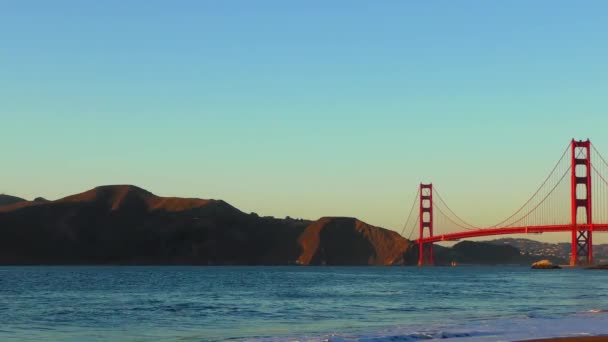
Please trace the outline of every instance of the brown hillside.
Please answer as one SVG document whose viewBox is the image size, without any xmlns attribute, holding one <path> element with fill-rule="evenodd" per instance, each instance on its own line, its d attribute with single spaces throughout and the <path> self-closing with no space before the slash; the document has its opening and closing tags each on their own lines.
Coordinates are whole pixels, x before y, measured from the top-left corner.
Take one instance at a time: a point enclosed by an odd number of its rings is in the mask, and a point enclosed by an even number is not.
<svg viewBox="0 0 608 342">
<path fill-rule="evenodd" d="M 354 218 L 331 218 L 327 217 L 319 220 L 307 227 L 298 240 L 302 252 L 297 263 L 305 265 L 318 265 L 322 264 L 333 265 L 384 265 L 403 264 L 403 256 L 410 246 L 408 241 L 393 231 L 369 225 Z"/>
<path fill-rule="evenodd" d="M 66 197 L 57 201 L 58 203 L 75 202 L 94 202 L 105 205 L 112 210 L 118 210 L 127 207 L 131 208 L 136 207 L 151 211 L 156 210 L 162 210 L 170 212 L 176 212 L 198 208 L 214 203 L 223 202 L 219 201 L 194 198 L 160 197 L 155 195 L 148 191 L 132 185 L 115 185 L 111 186 L 100 186 L 83 193 Z"/>
<path fill-rule="evenodd" d="M 200 208 L 211 204 L 217 206 L 222 207 L 226 210 L 238 210 L 221 201 L 192 198 L 160 197 L 155 195 L 148 191 L 132 185 L 111 185 L 109 186 L 101 186 L 79 194 L 71 195 L 55 201 L 50 201 L 42 199 L 33 201 L 28 201 L 24 200 L 12 202 L 0 207 L 0 212 L 7 212 L 17 210 L 26 207 L 45 205 L 55 206 L 61 204 L 72 204 L 93 205 L 106 208 L 113 211 L 118 210 L 132 210 L 137 209 L 145 211 L 150 211 L 161 210 L 169 212 L 176 212 Z"/>
<path fill-rule="evenodd" d="M 287 218 L 279 219 L 244 213 L 223 201 L 191 198 L 161 197 L 133 185 L 100 186 L 99 187 L 54 201 L 24 201 L 0 207 L 0 264 L 187 264 L 210 265 L 287 265 L 291 264 L 318 265 L 383 265 L 402 264 L 404 253 L 410 244 L 395 232 L 365 224 L 353 218 L 324 218 L 315 222 Z"/>
<path fill-rule="evenodd" d="M 27 202 L 25 199 L 9 195 L 4 194 L 0 194 L 0 207 L 5 206 L 13 205 L 17 203 L 23 202 Z"/>
<path fill-rule="evenodd" d="M 231 206 L 224 201 L 186 198 L 160 197 L 135 186 L 122 185 L 100 187 L 55 201 L 20 202 L 0 209 L 0 264 L 210 264 L 214 265 L 237 264 L 294 264 L 299 255 L 297 238 L 310 222 L 301 220 L 266 218 L 246 214 Z"/>
</svg>

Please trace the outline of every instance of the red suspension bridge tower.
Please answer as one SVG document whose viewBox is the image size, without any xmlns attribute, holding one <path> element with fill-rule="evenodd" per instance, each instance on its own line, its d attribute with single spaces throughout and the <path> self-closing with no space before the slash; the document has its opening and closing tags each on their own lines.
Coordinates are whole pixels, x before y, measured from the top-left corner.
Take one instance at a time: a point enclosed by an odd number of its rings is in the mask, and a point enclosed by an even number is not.
<svg viewBox="0 0 608 342">
<path fill-rule="evenodd" d="M 429 233 L 429 237 L 433 237 L 433 188 L 432 184 L 420 184 L 420 198 L 419 202 L 420 206 L 419 213 L 419 233 L 420 239 L 419 246 L 419 259 L 418 264 L 419 266 L 428 265 L 434 265 L 434 256 L 433 243 L 423 244 L 422 239 L 424 236 L 424 230 L 427 229 Z"/>
<path fill-rule="evenodd" d="M 419 202 L 419 215 L 412 215 L 416 204 L 414 201 L 404 228 L 411 227 L 410 236 L 414 233 L 417 225 L 419 231 L 418 246 L 418 266 L 434 265 L 433 243 L 441 241 L 456 241 L 466 238 L 513 234 L 536 234 L 548 232 L 562 232 L 571 234 L 571 252 L 570 265 L 593 264 L 593 232 L 608 232 L 608 161 L 602 157 L 588 139 L 584 141 L 573 139 L 564 151 L 556 165 L 539 188 L 520 209 L 504 220 L 494 225 L 483 227 L 473 225 L 460 218 L 446 203 L 433 184 L 420 184 L 419 193 L 416 197 Z M 457 232 L 443 233 L 442 229 L 457 228 Z M 595 210 L 593 206 L 592 189 L 595 196 Z M 434 235 L 434 228 L 439 228 L 440 234 Z M 596 163 L 592 165 L 591 158 L 592 152 Z M 592 174 L 594 179 L 592 187 Z"/>
<path fill-rule="evenodd" d="M 577 141 L 573 139 L 571 143 L 571 214 L 572 226 L 571 257 L 570 264 L 574 266 L 581 263 L 592 264 L 593 260 L 592 241 L 592 232 L 593 228 L 592 219 L 591 164 L 590 155 L 590 141 Z M 578 224 L 587 224 L 591 228 L 584 230 L 580 230 Z"/>
</svg>

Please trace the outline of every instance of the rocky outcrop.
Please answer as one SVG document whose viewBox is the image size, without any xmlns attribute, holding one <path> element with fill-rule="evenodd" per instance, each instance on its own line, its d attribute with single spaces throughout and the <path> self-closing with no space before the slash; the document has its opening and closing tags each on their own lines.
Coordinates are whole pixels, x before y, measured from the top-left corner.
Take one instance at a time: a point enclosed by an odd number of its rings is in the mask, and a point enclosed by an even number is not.
<svg viewBox="0 0 608 342">
<path fill-rule="evenodd" d="M 531 268 L 534 269 L 561 269 L 561 267 L 557 265 L 555 265 L 548 260 L 541 260 L 532 264 Z"/>
</svg>

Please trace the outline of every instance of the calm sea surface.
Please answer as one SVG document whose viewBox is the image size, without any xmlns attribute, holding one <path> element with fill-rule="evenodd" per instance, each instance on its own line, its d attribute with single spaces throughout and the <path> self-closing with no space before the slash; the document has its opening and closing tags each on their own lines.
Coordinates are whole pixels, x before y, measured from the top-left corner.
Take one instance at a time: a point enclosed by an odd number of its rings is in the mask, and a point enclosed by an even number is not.
<svg viewBox="0 0 608 342">
<path fill-rule="evenodd" d="M 569 269 L 545 271 L 518 267 L 442 267 L 428 268 L 406 267 L 0 267 L 0 341 L 45 340 L 68 341 L 185 341 L 252 340 L 328 340 L 405 341 L 423 339 L 486 340 L 490 341 L 562 335 L 608 334 L 608 271 Z"/>
</svg>

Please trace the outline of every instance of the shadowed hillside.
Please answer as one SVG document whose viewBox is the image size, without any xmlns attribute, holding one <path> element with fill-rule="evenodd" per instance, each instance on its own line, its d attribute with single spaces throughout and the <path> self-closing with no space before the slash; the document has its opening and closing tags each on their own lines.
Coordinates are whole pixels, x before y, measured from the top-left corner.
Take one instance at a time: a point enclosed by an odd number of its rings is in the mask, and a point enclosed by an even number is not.
<svg viewBox="0 0 608 342">
<path fill-rule="evenodd" d="M 529 265 L 541 259 L 548 259 L 557 264 L 564 264 L 567 260 L 546 255 L 542 255 L 532 256 L 521 252 L 518 248 L 508 245 L 499 245 L 489 242 L 462 241 L 449 248 L 443 248 L 435 249 L 436 260 L 438 264 L 448 264 L 454 261 L 460 264 L 480 264 L 493 265 L 506 264 Z"/>
<path fill-rule="evenodd" d="M 220 200 L 210 200 L 158 197 L 149 192 L 134 186 L 104 186 L 58 200 L 18 203 L 0 209 L 0 264 L 55 264 L 59 263 L 76 264 L 92 263 L 143 264 L 285 264 L 298 258 L 296 239 L 308 223 L 303 221 L 262 218 L 244 213 Z"/>
<path fill-rule="evenodd" d="M 17 197 L 4 194 L 0 194 L 0 207 L 5 206 L 11 205 L 16 203 L 25 202 L 26 202 L 26 200 L 22 198 Z"/>
<path fill-rule="evenodd" d="M 54 201 L 15 201 L 0 208 L 0 264 L 135 264 L 268 265 L 306 264 L 351 265 L 386 265 L 403 262 L 403 253 L 409 246 L 406 240 L 394 232 L 368 225 L 354 219 L 322 219 L 316 222 L 290 219 L 279 219 L 244 213 L 223 201 L 186 198 L 160 197 L 135 186 L 121 185 L 117 186 L 104 186 Z"/>
</svg>

